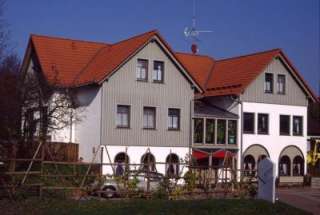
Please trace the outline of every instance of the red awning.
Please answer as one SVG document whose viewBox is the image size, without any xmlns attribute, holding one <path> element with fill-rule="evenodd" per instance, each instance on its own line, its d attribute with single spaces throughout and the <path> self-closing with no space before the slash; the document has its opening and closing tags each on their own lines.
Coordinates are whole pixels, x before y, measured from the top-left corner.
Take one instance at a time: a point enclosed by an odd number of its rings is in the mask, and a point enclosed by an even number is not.
<svg viewBox="0 0 320 215">
<path fill-rule="evenodd" d="M 235 156 L 235 154 L 227 150 L 217 150 L 219 151 L 212 152 L 212 157 L 215 158 L 222 158 Z M 207 158 L 211 155 L 210 154 L 209 152 L 194 150 L 192 152 L 192 156 L 198 160 L 201 159 Z"/>
<path fill-rule="evenodd" d="M 212 153 L 212 157 L 216 158 L 220 158 L 231 157 L 235 156 L 233 153 L 227 150 L 219 150 L 217 151 Z"/>
<path fill-rule="evenodd" d="M 192 152 L 192 156 L 197 159 L 197 160 L 202 159 L 209 157 L 209 154 L 205 152 L 201 151 L 193 150 Z"/>
</svg>

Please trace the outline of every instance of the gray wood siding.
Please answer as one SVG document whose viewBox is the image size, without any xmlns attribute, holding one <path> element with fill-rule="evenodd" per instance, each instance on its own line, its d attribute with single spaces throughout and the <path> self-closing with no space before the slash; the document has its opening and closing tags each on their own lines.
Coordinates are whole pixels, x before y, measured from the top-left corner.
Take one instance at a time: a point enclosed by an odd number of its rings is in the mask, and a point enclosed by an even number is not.
<svg viewBox="0 0 320 215">
<path fill-rule="evenodd" d="M 103 123 L 102 127 L 103 143 L 107 145 L 148 146 L 164 146 L 189 147 L 190 123 L 190 102 L 194 95 L 191 85 L 181 73 L 158 45 L 154 42 L 147 45 L 110 77 L 108 81 L 103 84 Z M 116 110 L 118 105 L 131 105 L 131 110 L 130 129 L 122 129 L 116 128 Z M 156 130 L 147 130 L 143 129 L 143 106 L 149 106 L 156 107 Z M 168 108 L 180 108 L 180 131 L 168 131 Z M 165 65 L 164 80 L 164 84 L 152 83 L 153 60 L 164 61 Z M 149 63 L 148 74 L 148 82 L 136 81 L 136 65 L 139 58 L 144 59 L 148 59 Z"/>
<path fill-rule="evenodd" d="M 264 72 L 259 75 L 256 80 L 252 82 L 241 96 L 241 100 L 247 102 L 267 103 L 274 104 L 288 105 L 307 106 L 308 102 L 306 95 L 290 73 L 280 59 L 274 59 L 267 67 Z M 274 73 L 274 90 L 273 94 L 268 94 L 264 92 L 265 73 Z M 277 94 L 277 74 L 284 74 L 286 77 L 286 91 L 285 95 Z"/>
</svg>

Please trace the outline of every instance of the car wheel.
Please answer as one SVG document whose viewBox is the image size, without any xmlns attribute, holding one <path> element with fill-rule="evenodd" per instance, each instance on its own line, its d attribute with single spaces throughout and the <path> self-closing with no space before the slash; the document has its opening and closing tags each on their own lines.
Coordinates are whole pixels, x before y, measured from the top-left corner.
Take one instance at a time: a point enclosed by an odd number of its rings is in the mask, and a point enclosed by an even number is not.
<svg viewBox="0 0 320 215">
<path fill-rule="evenodd" d="M 111 186 L 106 186 L 108 187 L 104 187 L 103 190 L 104 191 L 102 196 L 105 198 L 111 198 L 115 197 L 116 191 L 116 189 L 115 188 Z"/>
</svg>

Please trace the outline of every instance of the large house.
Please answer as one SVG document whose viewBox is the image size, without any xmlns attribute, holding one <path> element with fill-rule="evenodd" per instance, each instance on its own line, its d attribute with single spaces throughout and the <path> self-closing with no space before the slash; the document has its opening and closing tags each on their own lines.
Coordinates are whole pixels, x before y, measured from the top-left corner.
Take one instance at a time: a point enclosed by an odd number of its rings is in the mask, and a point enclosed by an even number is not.
<svg viewBox="0 0 320 215">
<path fill-rule="evenodd" d="M 50 134 L 51 141 L 79 143 L 79 156 L 85 161 L 90 161 L 102 145 L 101 161 L 123 164 L 125 161 L 131 164 L 150 163 L 141 167 L 167 174 L 178 174 L 180 161 L 192 154 L 199 162 L 218 166 L 225 155 L 232 154 L 237 162 L 237 167 L 252 171 L 256 170 L 258 162 L 265 157 L 269 157 L 277 166 L 277 173 L 284 180 L 295 181 L 305 174 L 307 145 L 307 109 L 308 103 L 316 100 L 315 96 L 289 60 L 281 50 L 277 49 L 231 58 L 219 60 L 204 55 L 175 52 L 157 31 L 151 31 L 116 43 L 110 44 L 36 35 L 31 35 L 22 68 L 24 73 L 41 74 L 49 85 L 56 80 L 60 88 L 72 88 L 76 93 L 76 100 L 80 107 L 84 107 L 83 118 L 80 122 L 71 123 L 68 127 Z M 104 167 L 104 173 L 110 173 L 112 167 Z M 123 169 L 116 167 L 116 173 L 121 174 Z M 153 165 L 154 161 L 162 164 Z"/>
</svg>

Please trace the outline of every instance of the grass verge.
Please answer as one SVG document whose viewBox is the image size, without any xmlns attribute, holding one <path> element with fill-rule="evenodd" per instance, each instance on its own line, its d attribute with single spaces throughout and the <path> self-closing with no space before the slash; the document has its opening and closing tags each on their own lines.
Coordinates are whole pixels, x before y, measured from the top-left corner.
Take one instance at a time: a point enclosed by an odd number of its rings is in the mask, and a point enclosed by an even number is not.
<svg viewBox="0 0 320 215">
<path fill-rule="evenodd" d="M 94 215 L 103 214 L 110 214 L 114 215 L 123 214 L 127 214 L 131 215 L 138 214 L 170 214 L 197 215 L 208 214 L 231 215 L 251 215 L 255 214 L 262 215 L 275 215 L 279 214 L 298 215 L 307 215 L 308 213 L 280 202 L 273 204 L 264 201 L 258 200 L 230 199 L 197 200 L 172 201 L 164 200 L 123 200 L 101 201 L 94 200 L 82 201 L 47 199 L 43 200 L 35 199 L 27 199 L 16 204 L 16 205 L 11 202 L 1 200 L 0 203 L 1 214 L 44 214 L 49 215 L 57 214 L 61 215 L 66 214 L 75 214 L 79 215 L 86 214 Z"/>
</svg>

